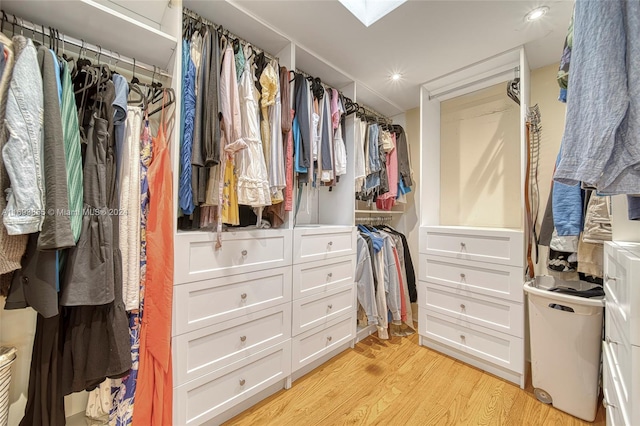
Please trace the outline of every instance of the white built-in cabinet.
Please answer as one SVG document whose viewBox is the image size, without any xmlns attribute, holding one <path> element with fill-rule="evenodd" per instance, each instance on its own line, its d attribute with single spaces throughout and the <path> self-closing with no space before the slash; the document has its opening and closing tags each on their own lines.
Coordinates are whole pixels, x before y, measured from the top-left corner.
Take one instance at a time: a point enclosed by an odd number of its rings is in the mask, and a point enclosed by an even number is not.
<svg viewBox="0 0 640 426">
<path fill-rule="evenodd" d="M 640 277 L 640 244 L 615 241 L 605 243 L 604 254 L 604 283 L 606 307 L 605 312 L 605 340 L 603 344 L 603 403 L 606 407 L 607 425 L 634 425 L 640 423 L 640 407 L 637 402 L 640 395 L 640 292 L 637 284 Z"/>
<path fill-rule="evenodd" d="M 421 221 L 419 240 L 418 293 L 420 344 L 444 353 L 524 387 L 525 381 L 525 314 L 523 288 L 525 273 L 525 231 L 522 227 L 468 226 L 464 223 L 451 223 L 451 218 L 442 216 L 443 204 L 452 201 L 446 198 L 460 195 L 446 192 L 444 188 L 451 188 L 449 167 L 466 167 L 475 172 L 477 181 L 486 167 L 495 167 L 489 161 L 501 155 L 500 149 L 515 150 L 516 157 L 510 159 L 520 165 L 509 179 L 517 183 L 515 208 L 508 211 L 512 223 L 524 224 L 524 204 L 523 187 L 526 155 L 525 132 L 526 108 L 529 102 L 529 70 L 524 50 L 520 48 L 492 57 L 426 83 L 421 88 L 421 165 L 420 169 Z M 491 155 L 478 155 L 476 161 L 462 165 L 446 163 L 443 153 L 450 148 L 441 125 L 441 103 L 456 98 L 465 103 L 464 96 L 476 96 L 481 91 L 498 84 L 506 85 L 518 73 L 520 78 L 521 104 L 513 124 L 522 130 L 503 143 L 512 145 L 497 148 L 487 144 L 493 150 Z M 469 215 L 491 217 L 491 206 L 482 206 L 482 200 L 476 200 L 477 207 L 471 207 Z M 472 141 L 483 132 L 464 129 L 470 132 Z M 474 98 L 466 103 L 479 102 Z M 479 145 L 485 141 L 475 140 Z"/>
</svg>

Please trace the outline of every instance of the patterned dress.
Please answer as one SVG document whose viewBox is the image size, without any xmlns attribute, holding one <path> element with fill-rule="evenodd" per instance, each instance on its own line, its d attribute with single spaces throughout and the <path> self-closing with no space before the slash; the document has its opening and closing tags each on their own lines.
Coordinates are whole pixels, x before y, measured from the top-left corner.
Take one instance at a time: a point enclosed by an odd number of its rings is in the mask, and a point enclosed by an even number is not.
<svg viewBox="0 0 640 426">
<path fill-rule="evenodd" d="M 140 140 L 140 157 L 141 211 L 140 234 L 141 242 L 140 249 L 141 253 L 140 260 L 140 311 L 132 311 L 129 315 L 129 323 L 131 346 L 132 365 L 129 375 L 122 378 L 120 385 L 112 388 L 114 402 L 110 417 L 109 425 L 127 426 L 132 424 L 135 392 L 139 366 L 140 328 L 143 312 L 146 275 L 146 228 L 149 209 L 149 183 L 147 179 L 147 173 L 152 157 L 152 139 L 147 116 Z"/>
</svg>

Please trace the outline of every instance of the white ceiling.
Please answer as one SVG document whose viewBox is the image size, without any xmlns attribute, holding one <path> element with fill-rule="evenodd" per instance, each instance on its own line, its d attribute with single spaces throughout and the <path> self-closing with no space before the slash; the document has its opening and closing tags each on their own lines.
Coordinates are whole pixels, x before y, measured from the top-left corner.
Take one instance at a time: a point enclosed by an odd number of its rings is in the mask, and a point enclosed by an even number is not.
<svg viewBox="0 0 640 426">
<path fill-rule="evenodd" d="M 329 63 L 343 76 L 354 79 L 367 86 L 367 91 L 379 95 L 380 101 L 370 106 L 379 108 L 383 114 L 391 115 L 419 106 L 419 86 L 425 82 L 486 58 L 524 44 L 531 69 L 559 62 L 574 1 L 514 0 L 491 1 L 485 0 L 450 0 L 444 1 L 410 0 L 367 28 L 336 0 L 309 1 L 235 0 L 220 1 L 182 0 L 185 6 L 274 54 L 284 47 L 287 39 L 294 40 L 300 49 Z M 525 22 L 524 17 L 529 10 L 544 4 L 550 8 L 546 16 L 535 22 Z M 332 75 L 323 75 L 313 68 L 306 71 L 321 78 L 331 84 Z M 399 72 L 404 77 L 396 83 L 388 79 L 392 72 Z M 240 10 L 248 13 L 256 19 L 252 23 Z"/>
</svg>

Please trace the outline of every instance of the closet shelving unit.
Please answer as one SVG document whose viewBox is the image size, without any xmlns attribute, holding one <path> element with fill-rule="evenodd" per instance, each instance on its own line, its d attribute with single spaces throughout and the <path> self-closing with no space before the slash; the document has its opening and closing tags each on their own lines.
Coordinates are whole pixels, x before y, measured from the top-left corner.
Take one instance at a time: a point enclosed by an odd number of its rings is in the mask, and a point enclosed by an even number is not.
<svg viewBox="0 0 640 426">
<path fill-rule="evenodd" d="M 45 28 L 53 27 L 66 36 L 86 41 L 87 45 L 99 46 L 110 52 L 117 52 L 122 57 L 135 58 L 138 64 L 145 64 L 147 69 L 167 70 L 173 77 L 172 81 L 162 80 L 165 85 L 170 85 L 178 92 L 176 82 L 180 80 L 180 67 L 176 65 L 176 58 L 180 58 L 178 40 L 181 30 L 180 7 L 172 7 L 166 2 L 145 2 L 144 10 L 123 7 L 121 0 L 78 0 L 33 2 L 16 0 L 1 0 L 0 7 L 6 12 Z M 9 424 L 18 424 L 23 414 L 28 385 L 30 360 L 35 330 L 35 314 L 30 310 L 7 311 L 1 310 L 0 315 L 0 341 L 18 347 L 18 356 L 12 370 L 12 380 L 10 392 L 10 405 Z M 65 398 L 67 425 L 85 424 L 86 393 L 77 393 Z M 79 49 L 67 43 L 59 46 L 75 56 Z M 121 60 L 117 67 L 130 72 L 133 68 Z M 136 74 L 151 79 L 151 74 L 138 67 Z M 24 37 L 34 37 L 30 31 L 22 30 Z M 178 132 L 174 132 L 173 137 L 177 143 Z M 90 58 L 98 52 L 88 52 Z M 115 64 L 117 58 L 112 58 L 110 63 Z M 102 61 L 109 62 L 105 54 Z"/>
<path fill-rule="evenodd" d="M 353 162 L 355 117 L 346 118 L 347 173 L 334 188 L 302 189 L 299 213 L 290 212 L 283 227 L 277 229 L 224 232 L 221 250 L 214 250 L 215 235 L 209 232 L 176 232 L 176 270 L 174 306 L 174 351 L 177 373 L 175 394 L 175 424 L 218 423 L 230 418 L 301 377 L 355 343 L 357 301 L 354 281 L 356 249 L 354 166 Z M 355 101 L 360 101 L 359 91 L 362 86 L 354 79 L 278 30 L 253 16 L 238 4 L 231 2 L 206 2 L 183 0 L 183 6 L 277 57 L 281 65 L 313 75 Z M 220 341 L 219 335 L 231 336 L 228 350 L 222 352 L 199 349 Z M 380 110 L 374 92 L 363 88 L 366 98 L 364 103 Z M 387 105 L 393 115 L 403 112 Z M 269 318 L 271 327 L 260 325 Z"/>
<path fill-rule="evenodd" d="M 529 69 L 524 49 L 518 48 L 487 59 L 424 84 L 421 88 L 421 183 L 421 195 L 419 247 L 418 292 L 420 344 L 449 355 L 524 387 L 525 382 L 524 333 L 524 312 L 525 244 L 527 232 L 524 228 L 524 177 L 526 161 L 525 127 L 526 109 L 529 103 Z M 521 223 L 517 228 L 471 226 L 461 223 L 443 223 L 441 200 L 448 196 L 442 189 L 451 182 L 441 182 L 441 173 L 445 167 L 441 162 L 442 149 L 448 141 L 441 139 L 441 102 L 478 91 L 497 84 L 506 86 L 506 82 L 514 78 L 515 70 L 519 70 L 521 92 L 518 123 L 520 134 L 506 142 L 519 147 L 519 168 L 508 179 L 519 182 L 519 204 L 510 214 L 513 223 Z M 518 162 L 518 158 L 510 158 L 511 162 Z M 485 206 L 483 212 L 493 208 Z"/>
</svg>

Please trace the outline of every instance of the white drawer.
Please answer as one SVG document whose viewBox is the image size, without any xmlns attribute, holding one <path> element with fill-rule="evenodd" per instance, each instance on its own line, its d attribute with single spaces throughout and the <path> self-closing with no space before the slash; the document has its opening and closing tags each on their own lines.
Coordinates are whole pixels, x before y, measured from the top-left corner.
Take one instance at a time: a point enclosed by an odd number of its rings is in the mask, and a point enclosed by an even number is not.
<svg viewBox="0 0 640 426">
<path fill-rule="evenodd" d="M 517 373 L 523 374 L 524 364 L 524 340 L 520 338 L 492 330 L 473 324 L 461 324 L 451 317 L 420 308 L 419 313 L 419 326 L 420 334 L 448 346 Z"/>
<path fill-rule="evenodd" d="M 355 263 L 355 256 L 350 256 L 339 260 L 333 259 L 293 265 L 293 293 L 292 297 L 296 299 L 324 292 L 328 290 L 340 287 L 354 283 Z"/>
<path fill-rule="evenodd" d="M 421 235 L 421 253 L 431 255 L 444 256 L 461 260 L 469 260 L 522 267 L 524 263 L 524 239 L 522 231 L 506 229 L 459 227 L 428 226 L 423 228 Z"/>
<path fill-rule="evenodd" d="M 640 296 L 640 291 L 638 284 L 640 280 L 640 256 L 636 253 L 638 244 L 621 245 L 617 243 L 606 242 L 605 246 L 604 265 L 605 279 L 604 286 L 607 302 L 607 307 L 612 310 L 612 316 L 617 320 L 621 327 L 621 331 L 632 345 L 640 345 Z"/>
<path fill-rule="evenodd" d="M 209 374 L 174 388 L 174 424 L 181 425 L 199 425 L 211 419 L 237 404 L 290 375 L 291 365 L 291 340 L 284 342 L 251 356 L 244 361 L 232 364 L 221 370 Z"/>
<path fill-rule="evenodd" d="M 516 302 L 524 302 L 524 272 L 522 267 L 518 267 L 450 259 L 439 256 L 430 256 L 420 253 L 419 258 L 420 265 L 418 269 L 419 279 L 449 287 L 467 295 L 479 294 L 507 299 Z"/>
<path fill-rule="evenodd" d="M 178 335 L 240 316 L 258 312 L 263 309 L 291 301 L 291 266 L 256 272 L 174 286 L 174 318 L 175 326 L 174 335 Z"/>
<path fill-rule="evenodd" d="M 318 326 L 326 323 L 330 320 L 337 317 L 348 313 L 352 313 L 355 319 L 355 285 L 352 283 L 347 286 L 293 301 L 292 305 L 293 309 L 292 315 L 293 317 L 292 336 L 294 336 Z"/>
<path fill-rule="evenodd" d="M 620 383 L 620 378 L 612 362 L 611 355 L 609 351 L 610 347 L 605 341 L 603 344 L 603 403 L 606 408 L 606 422 L 607 426 L 625 426 L 632 425 L 628 416 L 628 408 L 622 400 L 621 402 L 619 385 Z"/>
<path fill-rule="evenodd" d="M 335 348 L 355 337 L 356 322 L 353 316 L 347 315 L 333 320 L 329 322 L 324 326 L 319 327 L 297 336 L 292 339 L 292 372 L 296 371 L 300 368 L 321 357 Z"/>
<path fill-rule="evenodd" d="M 433 284 L 420 281 L 419 284 L 422 288 L 420 293 L 421 297 L 419 305 L 431 310 L 454 318 L 458 324 L 475 324 L 518 337 L 524 338 L 524 309 L 523 304 L 511 302 L 485 296 L 477 295 L 470 296 L 452 289 Z"/>
<path fill-rule="evenodd" d="M 613 307 L 611 302 L 606 299 L 605 318 L 605 340 L 608 346 L 608 351 L 611 365 L 618 370 L 617 377 L 620 379 L 618 384 L 620 392 L 617 397 L 624 403 L 629 404 L 631 400 L 632 391 L 631 387 L 632 357 L 632 347 L 623 331 L 623 325 L 619 323 L 620 319 L 615 315 L 616 309 Z"/>
<path fill-rule="evenodd" d="M 281 305 L 250 314 L 209 327 L 190 332 L 173 338 L 174 366 L 174 379 L 177 386 L 233 363 L 290 338 L 291 332 L 291 303 Z"/>
<path fill-rule="evenodd" d="M 293 264 L 347 256 L 356 254 L 356 237 L 355 228 L 350 226 L 319 226 L 315 227 L 298 227 L 294 228 L 294 237 Z"/>
<path fill-rule="evenodd" d="M 175 275 L 175 283 L 180 284 L 207 279 L 227 276 L 271 268 L 281 267 L 291 264 L 292 234 L 290 230 L 277 230 L 250 230 L 222 233 L 222 245 L 220 249 L 215 250 L 216 234 L 210 232 L 178 233 L 175 238 L 175 256 L 176 260 Z"/>
</svg>

